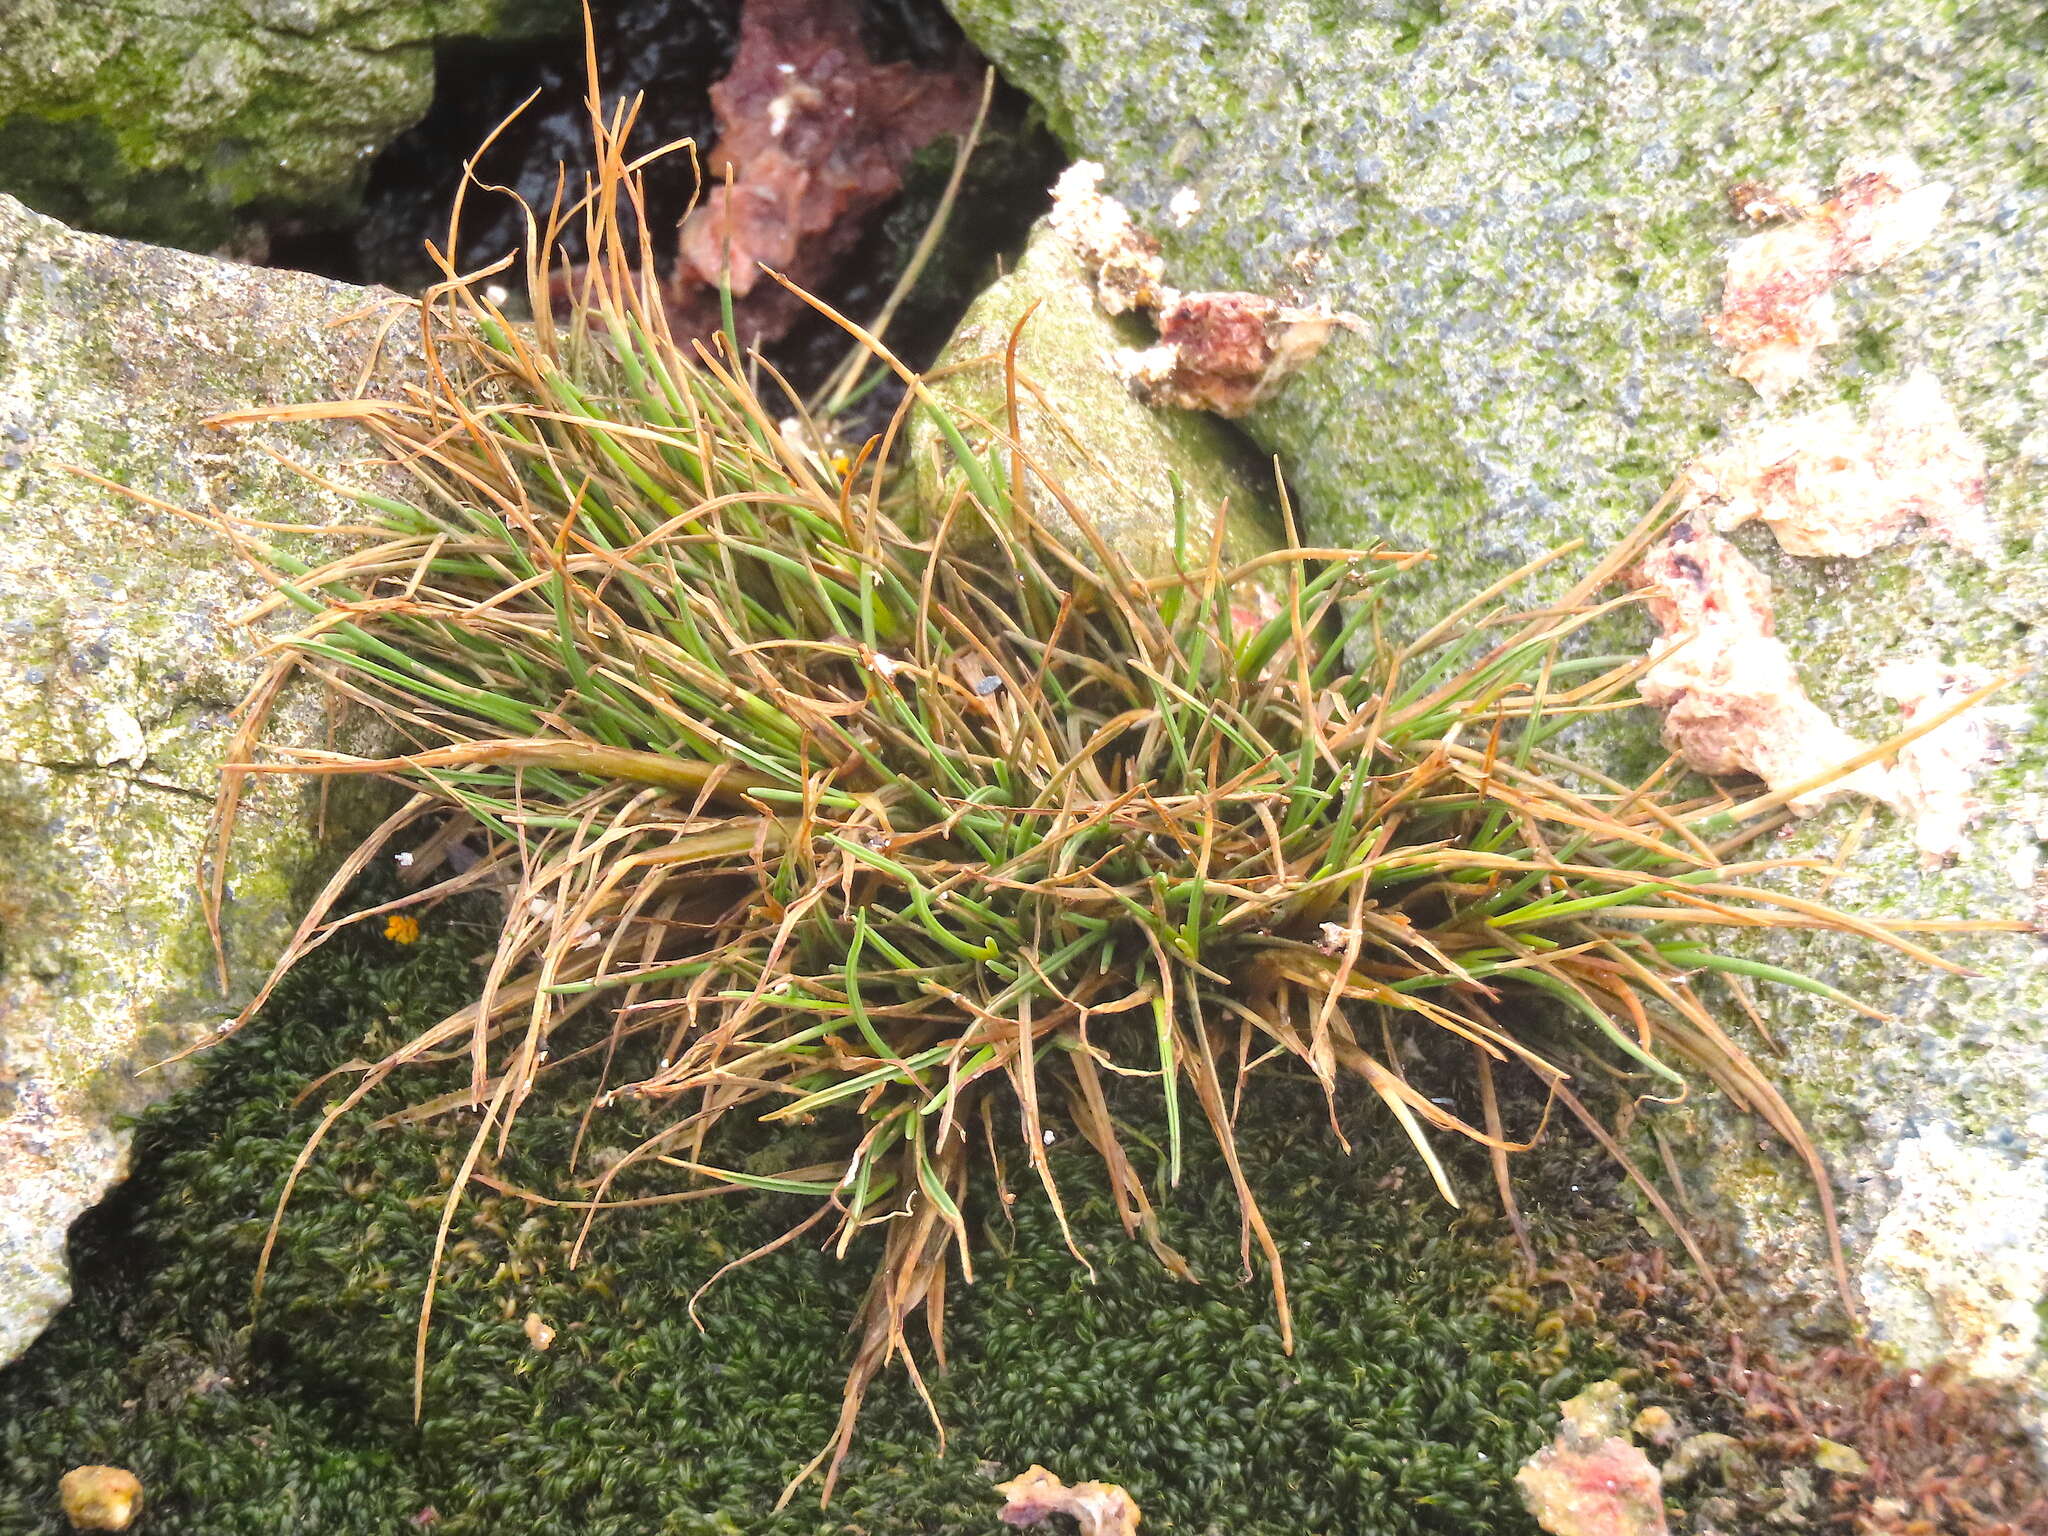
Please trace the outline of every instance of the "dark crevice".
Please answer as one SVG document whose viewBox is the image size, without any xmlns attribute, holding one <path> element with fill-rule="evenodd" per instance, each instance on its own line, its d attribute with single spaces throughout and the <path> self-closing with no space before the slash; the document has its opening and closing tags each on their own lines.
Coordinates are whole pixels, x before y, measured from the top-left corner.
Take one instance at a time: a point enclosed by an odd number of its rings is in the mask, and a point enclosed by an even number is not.
<svg viewBox="0 0 2048 1536">
<path fill-rule="evenodd" d="M 567 166 L 566 198 L 574 199 L 590 149 L 581 37 L 570 35 L 519 42 L 456 41 L 438 48 L 436 97 L 427 117 L 386 149 L 372 169 L 361 212 L 349 222 L 288 221 L 270 225 L 268 264 L 416 293 L 441 277 L 424 245 L 446 246 L 449 214 L 467 159 L 530 94 L 534 98 L 477 162 L 478 180 L 511 189 L 538 212 L 553 201 L 559 167 Z M 947 240 L 889 338 L 913 363 L 929 362 L 974 291 L 994 275 L 996 260 L 1019 245 L 1063 159 L 1022 93 L 1003 87 Z M 638 94 L 642 101 L 630 147 L 638 155 L 686 137 L 708 150 L 716 136 L 708 89 L 728 71 L 737 44 L 743 0 L 592 0 L 593 40 L 607 107 Z M 942 141 L 919 158 L 896 202 L 885 209 L 821 296 L 853 317 L 867 319 L 879 308 L 936 205 L 951 166 L 952 144 Z M 867 46 L 876 60 L 906 59 L 927 67 L 974 56 L 939 0 L 862 0 Z M 525 232 L 523 213 L 509 197 L 472 188 L 465 201 L 458 263 L 470 271 L 519 248 Z M 675 228 L 699 190 L 691 156 L 685 151 L 656 162 L 645 172 L 650 242 L 663 271 L 675 259 Z M 816 383 L 843 356 L 846 342 L 827 322 L 804 323 L 773 351 L 773 359 L 800 388 Z M 572 262 L 580 255 L 580 236 L 571 230 L 563 251 Z M 520 275 L 514 267 L 503 280 L 515 289 Z"/>
<path fill-rule="evenodd" d="M 273 236 L 271 261 L 340 279 L 416 291 L 439 278 L 423 242 L 445 245 L 449 214 L 467 159 L 530 95 L 534 98 L 477 162 L 479 181 L 509 188 L 540 212 L 552 199 L 559 164 L 569 167 L 569 197 L 589 156 L 584 49 L 572 35 L 511 42 L 456 40 L 436 49 L 436 94 L 427 116 L 390 145 L 373 165 L 361 215 L 349 225 L 308 227 Z M 738 35 L 739 0 L 616 0 L 592 5 L 594 44 L 608 107 L 639 94 L 644 99 L 630 148 L 641 154 L 678 138 L 707 142 L 713 125 L 707 90 L 730 66 Z M 466 203 L 461 261 L 479 265 L 518 246 L 523 219 L 508 197 L 471 190 Z M 672 226 L 690 202 L 694 183 L 687 154 L 650 167 L 647 177 L 650 216 L 658 226 Z"/>
</svg>

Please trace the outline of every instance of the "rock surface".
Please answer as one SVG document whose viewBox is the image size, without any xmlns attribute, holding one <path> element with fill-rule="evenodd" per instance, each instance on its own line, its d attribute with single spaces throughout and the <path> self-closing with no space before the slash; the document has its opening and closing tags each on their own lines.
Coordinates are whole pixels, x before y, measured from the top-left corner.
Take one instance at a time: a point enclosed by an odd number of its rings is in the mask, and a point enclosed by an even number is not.
<svg viewBox="0 0 2048 1536">
<path fill-rule="evenodd" d="M 568 0 L 166 0 L 121 6 L 66 0 L 10 0 L 0 8 L 0 188 L 51 215 L 103 231 L 203 249 L 233 235 L 239 209 L 274 213 L 347 207 L 359 192 L 373 155 L 425 113 L 433 93 L 435 43 L 463 36 L 575 31 L 576 9 Z"/>
<path fill-rule="evenodd" d="M 1009 420 L 1004 361 L 1014 328 L 1025 322 L 1017 353 L 1019 436 L 1033 463 L 1092 518 L 1101 537 L 1140 573 L 1160 576 L 1174 570 L 1178 481 L 1186 563 L 1197 568 L 1206 558 L 1215 509 L 1228 506 L 1226 556 L 1232 562 L 1249 559 L 1278 544 L 1269 474 L 1211 419 L 1189 413 L 1154 411 L 1133 398 L 1116 354 L 1147 340 L 1134 320 L 1106 315 L 1097 305 L 1093 279 L 1065 241 L 1041 223 L 1016 267 L 973 302 L 934 368 L 947 374 L 932 387 L 977 455 L 986 458 L 993 444 L 1007 474 L 1008 454 L 998 441 Z M 912 433 L 920 503 L 930 518 L 942 517 L 963 478 L 952 453 L 927 412 L 919 412 Z M 1080 553 L 1090 545 L 1036 473 L 1026 469 L 1033 513 Z"/>
<path fill-rule="evenodd" d="M 258 451 L 264 445 L 344 479 L 352 446 L 331 430 L 207 430 L 200 418 L 222 409 L 352 392 L 372 357 L 376 293 L 77 233 L 0 195 L 0 613 L 0 1363 L 16 1355 L 66 1299 L 65 1230 L 122 1172 L 130 1137 L 121 1120 L 167 1095 L 178 1074 L 140 1070 L 207 1035 L 234 1007 L 217 986 L 196 876 L 233 711 L 258 673 L 247 636 L 229 621 L 264 590 L 224 538 L 207 526 L 125 498 L 71 472 L 74 465 L 179 507 L 216 506 L 229 515 L 302 524 L 334 519 L 345 505 Z M 305 783 L 274 781 L 255 794 L 231 871 L 226 940 L 238 990 L 269 962 L 297 916 L 320 853 L 318 792 Z M 277 716 L 284 739 L 322 740 L 324 709 L 304 696 Z"/>
<path fill-rule="evenodd" d="M 1498 0 L 1453 4 L 1211 0 L 1073 8 L 1048 0 L 953 0 L 971 39 L 1042 103 L 1071 151 L 1097 160 L 1183 283 L 1293 294 L 1364 314 L 1373 334 L 1340 338 L 1245 425 L 1285 460 L 1315 540 L 1382 538 L 1439 552 L 1430 579 L 1409 585 L 1410 615 L 1436 610 L 1568 537 L 1602 546 L 1640 519 L 1689 461 L 1748 426 L 1869 399 L 1925 369 L 1985 459 L 1982 549 L 1917 536 L 1856 559 L 1795 558 L 1758 525 L 1735 536 L 1775 587 L 1778 627 L 1815 702 L 1863 738 L 1881 741 L 1901 723 L 1875 679 L 1887 659 L 2004 673 L 2048 652 L 2048 180 L 2043 177 L 2044 32 L 2036 7 L 1991 4 L 1933 10 L 1912 0 L 1851 0 L 1819 12 L 1794 0 L 1684 6 L 1641 0 Z M 2033 1313 L 2048 1271 L 2048 1234 L 2032 1219 L 1989 1238 L 1957 1201 L 2037 1212 L 2048 1184 L 2048 952 L 2031 937 L 1976 937 L 1946 946 L 1981 975 L 1953 977 L 1841 940 L 1776 936 L 1745 952 L 1815 972 L 1896 1016 L 1879 1024 L 1784 990 L 1766 996 L 1783 1057 L 1765 1057 L 1832 1161 L 1861 1286 L 1879 1336 L 1919 1360 L 1947 1352 L 2048 1389 Z M 1707 329 L 1743 224 L 1730 191 L 1835 185 L 1845 161 L 1902 156 L 1949 193 L 1915 200 L 1930 228 L 1830 277 L 1828 341 L 1779 404 L 1766 404 Z M 1901 816 L 1839 807 L 1776 846 L 1846 861 L 1808 885 L 1841 907 L 1885 915 L 2036 918 L 2043 911 L 2048 693 L 2038 672 L 2005 695 L 2003 759 L 1974 785 L 1986 808 L 1949 866 L 1927 869 Z M 1828 1312 L 1813 1203 L 1784 1158 L 1712 1103 L 1662 1115 L 1692 1133 L 1691 1197 L 1731 1215 L 1765 1292 L 1798 1324 Z M 1993 1293 L 2010 1329 L 1988 1348 L 1979 1304 Z M 1950 1183 L 1995 1164 L 2000 1195 Z M 1648 721 L 1630 754 L 1639 768 L 1658 760 Z M 1778 198 L 1750 191 L 1737 202 L 1766 213 Z"/>
</svg>

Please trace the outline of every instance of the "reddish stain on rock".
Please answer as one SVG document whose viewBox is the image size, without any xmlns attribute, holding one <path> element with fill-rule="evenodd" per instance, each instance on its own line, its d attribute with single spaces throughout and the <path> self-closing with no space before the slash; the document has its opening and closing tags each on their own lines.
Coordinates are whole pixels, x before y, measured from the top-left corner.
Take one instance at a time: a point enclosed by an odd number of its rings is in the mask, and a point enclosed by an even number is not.
<svg viewBox="0 0 2048 1536">
<path fill-rule="evenodd" d="M 1662 1536 L 1667 1529 L 1658 1471 L 1639 1447 L 1611 1437 L 1587 1449 L 1572 1449 L 1560 1441 L 1537 1453 L 1517 1475 L 1517 1484 L 1532 1515 L 1553 1536 Z"/>
<path fill-rule="evenodd" d="M 1167 284 L 1159 242 L 1136 227 L 1126 207 L 1100 190 L 1104 169 L 1094 162 L 1080 161 L 1069 167 L 1054 188 L 1050 226 L 1094 276 L 1097 301 L 1107 314 L 1148 313 L 1158 327 L 1158 345 L 1118 351 L 1117 363 L 1138 398 L 1151 406 L 1206 411 L 1233 418 L 1245 415 L 1317 354 L 1335 328 L 1363 330 L 1361 317 L 1322 306 L 1294 307 L 1260 293 L 1240 291 L 1183 292 Z"/>
<path fill-rule="evenodd" d="M 1141 398 L 1154 405 L 1210 411 L 1230 419 L 1243 416 L 1316 354 L 1336 327 L 1358 328 L 1357 317 L 1320 310 L 1296 309 L 1263 295 L 1233 290 L 1170 294 L 1156 315 L 1161 344 L 1129 357 L 1131 382 Z"/>
<path fill-rule="evenodd" d="M 1514 1479 L 1527 1509 L 1552 1536 L 1666 1536 L 1661 1474 L 1629 1437 L 1626 1428 L 1626 1399 L 1616 1382 L 1597 1382 L 1562 1406 L 1562 1424 L 1555 1440 L 1527 1460 Z"/>
</svg>

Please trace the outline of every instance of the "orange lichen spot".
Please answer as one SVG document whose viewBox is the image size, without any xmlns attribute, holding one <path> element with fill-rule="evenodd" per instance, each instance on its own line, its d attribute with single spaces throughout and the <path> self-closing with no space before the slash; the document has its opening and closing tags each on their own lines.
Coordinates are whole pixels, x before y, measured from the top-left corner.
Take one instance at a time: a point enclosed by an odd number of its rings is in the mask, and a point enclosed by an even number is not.
<svg viewBox="0 0 2048 1536">
<path fill-rule="evenodd" d="M 1730 210 L 1737 219 L 1752 225 L 1764 225 L 1782 220 L 1806 217 L 1818 200 L 1808 189 L 1795 186 L 1775 188 L 1753 181 L 1745 181 L 1730 187 L 1727 194 Z"/>
</svg>

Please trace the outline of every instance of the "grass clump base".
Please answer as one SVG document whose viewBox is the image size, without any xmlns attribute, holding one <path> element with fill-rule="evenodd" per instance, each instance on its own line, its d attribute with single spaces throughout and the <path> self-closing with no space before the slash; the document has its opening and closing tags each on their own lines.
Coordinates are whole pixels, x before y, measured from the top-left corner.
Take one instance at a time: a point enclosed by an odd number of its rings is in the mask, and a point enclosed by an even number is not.
<svg viewBox="0 0 2048 1536">
<path fill-rule="evenodd" d="M 1296 1346 L 1283 1352 L 1262 1287 L 1239 1282 L 1238 1214 L 1215 1143 L 1195 1137 L 1171 1215 L 1176 1246 L 1205 1283 L 1190 1287 L 1120 1235 L 1101 1159 L 1077 1136 L 1047 1150 L 1096 1280 L 1083 1284 L 1044 1201 L 1021 1202 L 991 1230 L 980 1279 L 948 1308 L 953 1368 L 931 1384 L 951 1434 L 941 1454 L 907 1380 L 877 1382 L 832 1509 L 767 1512 L 788 1472 L 830 1432 L 834 1404 L 817 1382 L 842 1356 L 845 1318 L 861 1303 L 862 1272 L 809 1245 L 785 1245 L 706 1300 L 702 1331 L 680 1314 L 677 1294 L 802 1216 L 801 1197 L 620 1210 L 603 1222 L 574 1271 L 563 1260 L 579 1216 L 487 1195 L 467 1210 L 443 1277 L 424 1417 L 411 1415 L 412 1328 L 436 1224 L 430 1195 L 460 1156 L 462 1127 L 441 1119 L 370 1128 L 413 1102 L 420 1080 L 387 1080 L 307 1170 L 257 1318 L 247 1303 L 273 1200 L 305 1137 L 298 1095 L 348 1041 L 379 1055 L 464 1003 L 496 924 L 488 905 L 446 903 L 406 948 L 361 927 L 341 934 L 285 979 L 258 1027 L 223 1045 L 199 1089 L 151 1115 L 138 1132 L 136 1176 L 74 1235 L 76 1298 L 27 1356 L 0 1374 L 0 1531 L 62 1536 L 57 1479 L 80 1462 L 108 1461 L 139 1473 L 159 1536 L 214 1536 L 288 1529 L 381 1536 L 432 1509 L 427 1531 L 463 1536 L 515 1527 L 525 1536 L 708 1536 L 993 1530 L 990 1480 L 1038 1461 L 1126 1484 L 1145 1509 L 1145 1531 L 1271 1536 L 1368 1529 L 1396 1536 L 1536 1536 L 1508 1477 L 1551 1434 L 1558 1402 L 1611 1375 L 1691 1428 L 1730 1433 L 1763 1470 L 1731 1487 L 1722 1473 L 1677 1488 L 1678 1529 L 1745 1530 L 1785 1499 L 1782 1470 L 1811 1469 L 1814 1432 L 1891 1461 L 1866 1484 L 1819 1478 L 1823 1510 L 1896 1498 L 1942 1536 L 1992 1536 L 2026 1501 L 1990 1498 L 1980 1456 L 2009 1485 L 2028 1454 L 2020 1437 L 1919 1377 L 1890 1379 L 1917 1394 L 1881 1421 L 1839 1384 L 1859 1363 L 1824 1356 L 1815 1387 L 1730 1341 L 1704 1284 L 1639 1251 L 1582 1259 L 1642 1241 L 1603 1154 L 1582 1139 L 1554 1137 L 1517 1163 L 1518 1188 L 1546 1268 L 1540 1284 L 1502 1284 L 1514 1252 L 1500 1219 L 1447 1215 L 1389 1119 L 1362 1092 L 1339 1093 L 1347 1154 L 1327 1131 L 1318 1087 L 1300 1071 L 1270 1074 L 1237 1125 L 1240 1156 L 1259 1171 L 1269 1223 L 1287 1239 Z M 576 1104 L 533 1104 L 506 1171 L 540 1181 L 575 1137 Z M 1136 1081 L 1111 1085 L 1114 1106 L 1141 1146 L 1165 1138 L 1156 1095 Z M 1443 1156 L 1460 1184 L 1486 1179 L 1485 1149 L 1451 1142 Z M 1452 1098 L 1472 1091 L 1453 1066 L 1417 1080 Z M 535 1351 L 521 1325 L 534 1312 L 557 1330 L 549 1351 Z M 1922 1509 L 1926 1497 L 1976 1503 L 1977 1522 Z M 429 1090 L 459 1083 L 461 1063 L 422 1070 Z"/>
<path fill-rule="evenodd" d="M 1071 1136 L 1092 1150 L 1114 1218 L 1173 1275 L 1193 1276 L 1161 1209 L 1208 1147 L 1242 1222 L 1243 1264 L 1264 1270 L 1279 1348 L 1295 1344 L 1291 1263 L 1264 1206 L 1272 1184 L 1239 1142 L 1246 1105 L 1287 1074 L 1315 1083 L 1340 1142 L 1339 1090 L 1360 1083 L 1382 1104 L 1443 1200 L 1459 1198 L 1434 1132 L 1484 1147 L 1511 1219 L 1520 1222 L 1506 1168 L 1560 1105 L 1629 1165 L 1574 1090 L 1564 1049 L 1652 1097 L 1684 1093 L 1689 1068 L 1756 1112 L 1828 1182 L 1789 1108 L 1699 997 L 1703 976 L 1791 984 L 1858 1006 L 1820 983 L 1715 951 L 1715 932 L 1754 924 L 1844 929 L 1938 965 L 1896 925 L 1860 921 L 1756 883 L 1780 862 L 1741 853 L 1779 807 L 1618 783 L 1564 755 L 1570 733 L 1629 702 L 1642 661 L 1574 652 L 1637 546 L 1615 550 L 1558 602 L 1516 607 L 1517 571 L 1416 637 L 1381 633 L 1375 598 L 1419 556 L 1294 546 L 1225 570 L 1220 510 L 1188 509 L 1173 572 L 1134 572 L 1000 423 L 968 423 L 1007 445 L 985 459 L 876 337 L 847 329 L 955 448 L 958 494 L 944 507 L 906 505 L 902 420 L 846 458 L 762 360 L 670 337 L 649 252 L 620 234 L 638 197 L 623 115 L 596 123 L 597 177 L 578 207 L 591 258 L 565 314 L 548 308 L 561 208 L 538 220 L 526 266 L 536 325 L 514 327 L 477 274 L 455 270 L 418 310 L 428 379 L 404 398 L 309 408 L 363 425 L 419 485 L 413 500 L 364 497 L 377 521 L 359 548 L 316 569 L 256 548 L 304 621 L 248 714 L 222 803 L 224 841 L 247 773 L 387 774 L 413 793 L 334 879 L 279 971 L 344 927 L 490 889 L 506 917 L 476 996 L 435 1024 L 348 1069 L 290 1174 L 257 1267 L 260 1285 L 291 1191 L 329 1130 L 403 1072 L 457 1070 L 461 1080 L 380 1123 L 458 1125 L 425 1272 L 412 1393 L 425 1411 L 432 1304 L 480 1199 L 571 1216 L 580 1260 L 598 1217 L 748 1191 L 807 1202 L 802 1217 L 714 1273 L 799 1242 L 874 1256 L 838 1423 L 813 1464 L 830 1498 L 866 1391 L 892 1360 L 931 1406 L 955 1279 L 973 1279 L 981 1233 L 1040 1201 L 1078 1275 L 1097 1271 L 1047 1144 Z M 264 701 L 298 668 L 380 717 L 409 744 L 389 759 L 259 751 Z M 419 889 L 336 919 L 329 914 L 354 876 L 399 842 L 469 854 Z M 575 1131 L 537 1165 L 516 1152 L 540 1104 L 574 1100 Z M 1415 1060 L 1465 1062 L 1470 1102 L 1417 1085 Z M 1534 1082 L 1539 1110 L 1510 1126 L 1495 1077 L 1505 1068 Z M 1033 514 L 1056 504 L 1082 540 L 1065 546 Z M 1119 1104 L 1148 1092 L 1156 1138 Z"/>
</svg>

